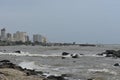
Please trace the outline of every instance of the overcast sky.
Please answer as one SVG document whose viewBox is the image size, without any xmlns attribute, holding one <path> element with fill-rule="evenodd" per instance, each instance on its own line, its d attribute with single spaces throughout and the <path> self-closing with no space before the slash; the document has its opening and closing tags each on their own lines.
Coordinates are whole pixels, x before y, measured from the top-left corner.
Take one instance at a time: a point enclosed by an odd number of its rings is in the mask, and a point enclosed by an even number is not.
<svg viewBox="0 0 120 80">
<path fill-rule="evenodd" d="M 41 34 L 47 37 L 49 41 L 54 42 L 69 42 L 88 43 L 109 43 L 113 44 L 118 43 L 120 44 L 120 0 L 0 0 L 0 29 L 2 28 L 6 28 L 7 30 L 7 32 L 9 32 L 13 33 L 19 30 L 20 31 L 25 31 L 30 35 L 35 34 L 33 33 Z"/>
</svg>

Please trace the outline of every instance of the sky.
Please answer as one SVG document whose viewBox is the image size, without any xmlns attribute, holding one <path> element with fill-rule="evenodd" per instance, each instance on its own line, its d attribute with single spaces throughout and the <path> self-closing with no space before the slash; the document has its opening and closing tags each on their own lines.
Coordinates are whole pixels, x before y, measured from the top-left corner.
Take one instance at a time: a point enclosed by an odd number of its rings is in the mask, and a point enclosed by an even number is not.
<svg viewBox="0 0 120 80">
<path fill-rule="evenodd" d="M 6 28 L 7 32 L 9 32 L 13 33 L 17 31 L 23 31 L 27 32 L 32 38 L 32 34 L 40 34 L 46 36 L 49 42 L 68 42 L 87 43 L 93 43 L 116 44 L 120 44 L 120 35 L 119 37 L 120 31 L 120 0 L 0 0 L 0 29 L 5 28 Z"/>
</svg>

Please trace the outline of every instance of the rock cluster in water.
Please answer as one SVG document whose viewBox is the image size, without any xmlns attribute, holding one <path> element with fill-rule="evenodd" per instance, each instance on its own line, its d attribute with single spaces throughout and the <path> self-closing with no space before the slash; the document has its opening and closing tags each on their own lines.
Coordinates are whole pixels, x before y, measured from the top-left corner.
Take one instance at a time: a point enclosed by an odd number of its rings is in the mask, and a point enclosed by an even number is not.
<svg viewBox="0 0 120 80">
<path fill-rule="evenodd" d="M 62 59 L 65 59 L 67 55 L 68 57 L 68 55 L 72 58 L 78 58 L 80 57 L 78 56 L 82 54 L 76 54 L 77 53 L 72 54 L 67 52 L 63 52 L 62 55 Z"/>
<path fill-rule="evenodd" d="M 107 50 L 104 52 L 96 55 L 104 56 L 102 55 L 105 55 L 105 57 L 109 57 L 120 58 L 120 50 L 117 51 L 113 50 Z"/>
<path fill-rule="evenodd" d="M 44 77 L 43 75 L 43 72 L 41 71 L 37 71 L 24 68 L 24 70 L 22 67 L 18 66 L 15 64 L 14 64 L 8 60 L 3 60 L 1 61 L 0 62 L 0 69 L 7 69 L 5 68 L 10 69 L 12 69 L 20 71 L 26 74 L 26 76 L 37 75 L 35 76 L 43 76 L 44 79 L 36 79 L 39 80 L 64 80 L 66 79 L 62 76 L 53 76 L 55 75 L 46 76 L 44 75 Z M 2 80 L 1 78 L 0 80 Z M 6 79 L 5 78 L 5 80 L 6 80 Z M 16 80 L 16 79 L 15 78 L 15 80 Z M 33 78 L 33 80 L 34 80 L 34 79 Z"/>
</svg>

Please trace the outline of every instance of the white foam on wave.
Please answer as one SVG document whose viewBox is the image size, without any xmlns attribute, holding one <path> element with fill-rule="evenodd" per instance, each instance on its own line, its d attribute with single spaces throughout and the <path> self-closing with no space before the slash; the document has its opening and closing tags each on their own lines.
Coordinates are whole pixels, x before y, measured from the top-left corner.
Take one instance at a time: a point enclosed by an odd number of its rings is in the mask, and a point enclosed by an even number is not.
<svg viewBox="0 0 120 80">
<path fill-rule="evenodd" d="M 32 54 L 28 52 L 22 52 L 21 50 L 21 53 L 17 53 L 13 52 L 7 53 L 0 52 L 0 55 L 7 55 L 20 56 L 25 56 L 38 57 L 71 57 L 71 54 L 67 55 L 64 55 L 64 56 L 59 53 L 54 53 L 50 54 L 52 53 L 48 54 Z M 74 53 L 73 56 L 77 54 L 79 57 L 87 56 L 88 57 L 103 57 L 105 56 L 101 56 L 94 54 L 88 54 L 80 55 L 76 53 Z"/>
<path fill-rule="evenodd" d="M 105 56 L 101 56 L 94 54 L 87 54 L 83 56 L 92 57 L 103 57 Z"/>
<path fill-rule="evenodd" d="M 54 54 L 32 54 L 28 52 L 16 53 L 13 52 L 12 54 L 12 52 L 8 53 L 6 53 L 0 52 L 0 55 L 8 55 L 21 56 L 32 56 L 30 57 L 34 56 L 47 57 L 52 57 L 57 56 L 55 57 L 59 56 L 61 55 L 56 54 L 58 53 Z"/>
<path fill-rule="evenodd" d="M 37 65 L 36 66 L 34 62 L 29 62 L 25 61 L 23 62 L 22 62 L 18 65 L 22 67 L 22 68 L 31 69 L 37 69 L 37 70 L 41 68 Z"/>
<path fill-rule="evenodd" d="M 89 72 L 103 72 L 115 75 L 117 75 L 117 72 L 107 69 L 88 69 Z"/>
</svg>

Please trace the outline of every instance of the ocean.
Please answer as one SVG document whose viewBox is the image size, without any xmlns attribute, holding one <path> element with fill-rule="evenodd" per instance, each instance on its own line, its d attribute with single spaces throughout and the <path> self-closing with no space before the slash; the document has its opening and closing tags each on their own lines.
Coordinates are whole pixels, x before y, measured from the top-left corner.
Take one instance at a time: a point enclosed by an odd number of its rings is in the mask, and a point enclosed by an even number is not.
<svg viewBox="0 0 120 80">
<path fill-rule="evenodd" d="M 49 47 L 35 46 L 27 46 L 21 45 L 23 46 L 0 46 L 0 60 L 7 59 L 16 64 L 24 68 L 32 69 L 45 72 L 44 73 L 44 75 L 57 75 L 57 76 L 61 75 L 65 75 L 68 80 L 86 80 L 90 78 L 94 78 L 96 80 L 120 80 L 120 67 L 114 66 L 115 63 L 120 63 L 120 59 L 118 57 L 117 59 L 109 57 L 99 56 L 95 54 L 101 53 L 107 50 L 120 50 L 120 45 L 100 45 L 95 47 L 87 46 L 84 47 L 80 46 L 53 46 Z M 67 52 L 73 54 L 82 54 L 77 58 L 73 58 L 69 56 L 68 56 L 64 59 L 62 59 L 62 52 Z M 17 50 L 23 51 L 20 53 L 14 53 L 14 51 L 18 51 Z"/>
</svg>

